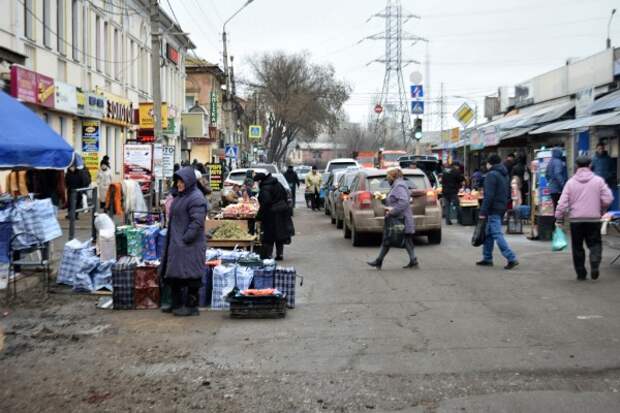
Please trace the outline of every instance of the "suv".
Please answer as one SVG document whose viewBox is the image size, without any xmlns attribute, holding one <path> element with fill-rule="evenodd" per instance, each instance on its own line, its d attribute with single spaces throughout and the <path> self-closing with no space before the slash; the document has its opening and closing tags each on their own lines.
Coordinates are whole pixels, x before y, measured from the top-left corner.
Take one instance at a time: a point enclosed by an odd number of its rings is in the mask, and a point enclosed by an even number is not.
<svg viewBox="0 0 620 413">
<path fill-rule="evenodd" d="M 332 172 L 341 169 L 345 169 L 352 166 L 355 167 L 359 167 L 358 163 L 355 159 L 349 158 L 340 158 L 338 159 L 334 159 L 328 162 L 325 172 Z"/>
<path fill-rule="evenodd" d="M 442 173 L 442 168 L 441 163 L 437 156 L 433 155 L 407 155 L 399 158 L 399 166 L 404 169 L 410 168 L 414 165 L 418 168 L 425 172 L 433 188 L 439 189 L 440 185 L 438 175 Z"/>
<path fill-rule="evenodd" d="M 340 177 L 337 184 L 337 188 L 333 192 L 333 198 L 331 211 L 332 223 L 335 223 L 337 229 L 342 229 L 344 221 L 344 208 L 343 204 L 346 199 L 348 199 L 349 189 L 359 170 L 348 170 L 343 174 Z"/>
<path fill-rule="evenodd" d="M 360 170 L 353 180 L 349 190 L 348 198 L 343 203 L 344 221 L 343 230 L 345 238 L 351 238 L 353 246 L 361 245 L 362 237 L 369 234 L 382 234 L 384 227 L 384 210 L 383 203 L 374 196 L 377 192 L 386 194 L 390 191 L 390 186 L 386 178 L 386 171 L 373 169 Z M 430 244 L 439 244 L 441 240 L 441 222 L 442 212 L 437 196 L 424 172 L 418 169 L 404 169 L 403 173 L 412 193 L 411 206 L 414 217 L 416 235 L 426 235 Z"/>
</svg>

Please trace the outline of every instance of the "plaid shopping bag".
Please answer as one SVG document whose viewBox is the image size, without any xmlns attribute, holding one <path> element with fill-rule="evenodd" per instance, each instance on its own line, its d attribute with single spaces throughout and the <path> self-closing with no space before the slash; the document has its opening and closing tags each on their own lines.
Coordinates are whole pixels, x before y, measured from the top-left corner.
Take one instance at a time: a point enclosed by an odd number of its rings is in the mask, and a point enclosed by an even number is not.
<svg viewBox="0 0 620 413">
<path fill-rule="evenodd" d="M 296 271 L 294 268 L 277 267 L 275 271 L 274 278 L 274 288 L 278 289 L 282 293 L 286 294 L 287 304 L 288 308 L 295 308 L 295 295 Z"/>
<path fill-rule="evenodd" d="M 134 285 L 136 289 L 141 288 L 152 288 L 156 287 L 159 288 L 159 284 L 158 267 L 154 266 L 139 266 L 136 270 L 135 276 Z"/>
<path fill-rule="evenodd" d="M 160 298 L 160 290 L 158 285 L 157 287 L 135 288 L 134 295 L 135 309 L 155 309 L 159 308 Z"/>
<path fill-rule="evenodd" d="M 90 248 L 91 241 L 81 242 L 76 239 L 74 239 L 65 244 L 62 257 L 57 276 L 57 284 L 65 284 L 73 287 L 75 278 L 82 268 L 82 251 Z"/>
<path fill-rule="evenodd" d="M 137 260 L 133 257 L 122 257 L 112 269 L 113 302 L 113 308 L 117 310 L 126 309 L 132 309 L 135 307 L 134 300 L 134 281 L 137 264 Z"/>
</svg>

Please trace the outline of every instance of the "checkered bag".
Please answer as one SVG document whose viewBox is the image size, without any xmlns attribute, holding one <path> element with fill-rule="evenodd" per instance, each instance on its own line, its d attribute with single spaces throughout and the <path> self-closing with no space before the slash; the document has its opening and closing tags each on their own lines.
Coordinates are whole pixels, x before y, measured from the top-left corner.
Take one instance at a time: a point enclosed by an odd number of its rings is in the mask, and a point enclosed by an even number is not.
<svg viewBox="0 0 620 413">
<path fill-rule="evenodd" d="M 223 310 L 229 308 L 229 303 L 225 301 L 224 297 L 235 287 L 235 266 L 223 265 L 216 266 L 213 271 L 213 288 L 212 293 L 211 308 L 215 310 Z"/>
<path fill-rule="evenodd" d="M 137 259 L 133 257 L 121 257 L 112 269 L 113 303 L 113 308 L 117 310 L 128 309 L 132 309 L 135 307 L 134 302 L 134 281 L 137 265 Z"/>
<path fill-rule="evenodd" d="M 136 288 L 134 292 L 135 308 L 136 310 L 145 309 L 155 309 L 159 308 L 160 298 L 160 291 L 159 287 L 149 287 L 147 288 Z"/>
<path fill-rule="evenodd" d="M 275 271 L 274 278 L 274 288 L 285 294 L 286 294 L 287 304 L 288 308 L 295 308 L 295 287 L 297 275 L 295 269 L 291 267 L 292 268 L 277 267 Z"/>
<path fill-rule="evenodd" d="M 139 266 L 136 270 L 134 284 L 135 288 L 151 288 L 155 287 L 159 288 L 159 284 L 158 269 L 156 266 Z"/>
<path fill-rule="evenodd" d="M 93 281 L 94 291 L 105 290 L 112 291 L 112 268 L 116 262 L 115 260 L 111 260 L 103 261 L 103 259 L 91 273 L 91 277 Z"/>
<path fill-rule="evenodd" d="M 49 198 L 47 199 L 20 202 L 15 205 L 12 216 L 14 233 L 18 233 L 22 232 L 33 235 L 41 242 L 47 242 L 62 236 L 62 231 L 56 215 L 56 209 Z M 17 248 L 26 248 L 31 244 L 31 240 L 17 236 L 16 240 Z"/>
<path fill-rule="evenodd" d="M 79 255 L 79 271 L 74 275 L 73 282 L 73 291 L 90 293 L 95 290 L 91 273 L 95 271 L 100 263 L 100 259 L 95 254 L 94 248 L 90 247 L 89 248 L 81 249 Z"/>
<path fill-rule="evenodd" d="M 212 295 L 213 291 L 213 267 L 207 266 L 205 273 L 202 278 L 202 286 L 199 290 L 199 307 L 207 307 L 211 306 Z"/>
<path fill-rule="evenodd" d="M 12 230 L 12 226 L 11 222 L 2 222 L 0 219 L 0 263 L 9 263 L 10 240 L 13 234 Z"/>
<path fill-rule="evenodd" d="M 273 288 L 274 284 L 274 277 L 275 267 L 263 267 L 254 269 L 254 273 L 253 280 L 255 289 L 268 289 Z"/>
<path fill-rule="evenodd" d="M 73 286 L 76 275 L 81 271 L 82 265 L 81 261 L 82 259 L 82 251 L 90 248 L 91 240 L 85 242 L 81 242 L 77 239 L 73 239 L 66 244 L 63 250 L 63 254 L 57 276 L 57 283 Z"/>
</svg>

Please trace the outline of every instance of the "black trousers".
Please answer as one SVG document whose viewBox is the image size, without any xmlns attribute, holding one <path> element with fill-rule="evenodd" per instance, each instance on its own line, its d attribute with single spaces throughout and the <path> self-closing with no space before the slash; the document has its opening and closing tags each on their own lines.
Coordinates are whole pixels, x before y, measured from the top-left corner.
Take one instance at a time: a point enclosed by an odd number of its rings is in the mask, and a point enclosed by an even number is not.
<svg viewBox="0 0 620 413">
<path fill-rule="evenodd" d="M 275 243 L 276 256 L 281 257 L 283 256 L 284 248 L 284 243 L 279 241 L 274 241 L 268 242 L 262 241 L 262 247 L 260 255 L 262 259 L 268 259 L 272 258 L 273 251 Z"/>
<path fill-rule="evenodd" d="M 451 224 L 451 219 L 450 215 L 451 207 L 452 205 L 456 205 L 457 209 L 459 208 L 459 201 L 458 194 L 444 194 L 444 211 L 445 219 L 447 224 Z"/>
<path fill-rule="evenodd" d="M 587 274 L 585 263 L 586 254 L 583 246 L 584 240 L 590 252 L 590 264 L 591 270 L 598 270 L 602 259 L 602 252 L 601 223 L 597 222 L 577 222 L 570 224 L 571 236 L 571 244 L 574 268 L 579 278 L 585 278 Z"/>
<path fill-rule="evenodd" d="M 412 262 L 416 260 L 414 249 L 413 234 L 405 234 L 405 248 L 409 256 L 410 262 Z M 390 250 L 389 246 L 382 245 L 377 261 L 382 262 Z"/>
<path fill-rule="evenodd" d="M 291 189 L 291 194 L 292 198 L 293 208 L 295 208 L 296 204 L 296 185 L 293 183 L 289 183 L 289 185 Z"/>
<path fill-rule="evenodd" d="M 169 282 L 171 286 L 172 309 L 175 309 L 183 306 L 190 307 L 198 307 L 199 301 L 199 290 L 202 283 L 201 279 L 171 279 Z M 183 294 L 186 290 L 187 294 Z"/>
<path fill-rule="evenodd" d="M 561 193 L 555 193 L 551 194 L 552 201 L 554 206 L 554 212 L 557 207 L 559 200 L 561 196 Z"/>
<path fill-rule="evenodd" d="M 319 209 L 320 205 L 320 197 L 319 192 L 315 191 L 315 192 L 311 194 L 311 206 L 312 210 L 314 210 Z"/>
</svg>

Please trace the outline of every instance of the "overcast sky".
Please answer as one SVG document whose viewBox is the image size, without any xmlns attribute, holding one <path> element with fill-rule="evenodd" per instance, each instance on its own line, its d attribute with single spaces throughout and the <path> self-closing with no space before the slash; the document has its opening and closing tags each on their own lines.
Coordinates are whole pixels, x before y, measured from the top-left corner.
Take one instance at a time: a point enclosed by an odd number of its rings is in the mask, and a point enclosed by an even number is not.
<svg viewBox="0 0 620 413">
<path fill-rule="evenodd" d="M 567 58 L 584 57 L 602 50 L 605 46 L 608 19 L 612 8 L 620 6 L 620 0 L 479 0 L 468 2 L 452 0 L 432 1 L 402 0 L 403 9 L 422 17 L 405 24 L 406 31 L 429 39 L 431 97 L 437 99 L 443 81 L 448 99 L 446 125 L 457 126 L 451 114 L 463 101 L 453 95 L 463 95 L 477 100 L 482 111 L 482 96 L 496 92 L 499 86 L 510 86 L 562 65 Z M 380 63 L 366 64 L 384 55 L 384 42 L 367 40 L 358 44 L 365 37 L 384 30 L 384 19 L 374 18 L 367 23 L 366 19 L 385 8 L 385 0 L 255 0 L 228 24 L 229 52 L 236 60 L 236 75 L 250 76 L 247 62 L 253 55 L 276 50 L 291 52 L 308 51 L 313 61 L 333 65 L 339 78 L 347 81 L 354 89 L 345 109 L 352 121 L 365 122 L 371 106 L 383 83 L 384 66 Z M 197 46 L 196 54 L 213 62 L 222 62 L 222 23 L 243 4 L 246 0 L 169 0 L 183 28 Z M 410 73 L 416 69 L 426 76 L 426 45 L 422 43 L 412 46 L 407 41 L 404 45 L 404 58 L 418 60 L 423 64 L 407 66 L 404 71 L 406 87 Z M 612 26 L 612 43 L 620 47 L 620 16 L 616 16 Z M 439 129 L 439 105 L 426 109 L 433 117 L 433 125 Z M 167 2 L 162 0 L 163 9 L 169 10 Z"/>
</svg>

